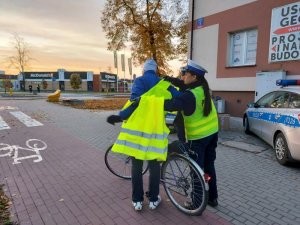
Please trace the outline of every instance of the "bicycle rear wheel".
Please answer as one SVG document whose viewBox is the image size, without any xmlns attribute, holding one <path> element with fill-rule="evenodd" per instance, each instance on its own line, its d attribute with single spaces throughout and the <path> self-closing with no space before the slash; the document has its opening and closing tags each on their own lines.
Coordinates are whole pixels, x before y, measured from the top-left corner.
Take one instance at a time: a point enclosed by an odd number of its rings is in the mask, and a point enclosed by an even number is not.
<svg viewBox="0 0 300 225">
<path fill-rule="evenodd" d="M 105 157 L 105 163 L 110 172 L 119 177 L 125 179 L 131 179 L 131 167 L 132 163 L 131 162 L 132 157 L 127 155 L 114 152 L 111 151 L 112 147 L 112 145 L 106 150 Z M 146 161 L 144 161 L 143 166 L 143 170 L 142 174 L 144 174 L 147 172 L 148 168 L 148 162 Z"/>
<path fill-rule="evenodd" d="M 173 154 L 163 163 L 162 168 L 161 174 L 163 185 L 168 196 L 170 200 L 174 205 L 178 209 L 182 212 L 189 215 L 201 215 L 205 209 L 207 205 L 208 197 L 208 185 L 206 184 L 202 175 L 203 173 L 199 166 L 191 159 L 179 154 Z"/>
</svg>

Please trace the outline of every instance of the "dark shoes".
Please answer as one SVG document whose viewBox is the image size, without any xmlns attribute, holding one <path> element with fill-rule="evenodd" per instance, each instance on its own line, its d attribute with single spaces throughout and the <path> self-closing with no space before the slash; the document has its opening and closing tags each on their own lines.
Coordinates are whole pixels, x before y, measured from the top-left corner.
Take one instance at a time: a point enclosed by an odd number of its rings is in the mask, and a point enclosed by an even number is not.
<svg viewBox="0 0 300 225">
<path fill-rule="evenodd" d="M 214 207 L 218 206 L 218 202 L 217 199 L 212 199 L 214 200 L 208 200 L 208 205 L 212 207 Z"/>
</svg>

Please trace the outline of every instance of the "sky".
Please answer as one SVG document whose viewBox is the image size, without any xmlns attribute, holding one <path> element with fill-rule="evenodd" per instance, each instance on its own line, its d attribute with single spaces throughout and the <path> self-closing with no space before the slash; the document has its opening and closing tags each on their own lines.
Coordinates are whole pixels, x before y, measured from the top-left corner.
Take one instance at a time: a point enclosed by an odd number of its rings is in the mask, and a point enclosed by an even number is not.
<svg viewBox="0 0 300 225">
<path fill-rule="evenodd" d="M 109 72 L 109 67 L 111 67 L 111 72 L 118 73 L 114 66 L 113 53 L 107 50 L 107 41 L 101 27 L 101 12 L 104 7 L 106 0 L 0 0 L 0 70 L 4 70 L 6 74 L 18 74 L 16 70 L 8 68 L 7 58 L 16 55 L 13 48 L 14 34 L 18 34 L 28 44 L 32 60 L 28 71 L 42 72 L 43 71 L 56 71 L 61 68 L 70 71 L 92 71 L 96 74 L 104 71 Z M 125 73 L 121 71 L 120 65 L 121 51 L 118 58 L 119 68 L 119 75 L 122 79 Z M 134 67 L 132 72 L 138 75 L 141 73 L 141 67 Z M 125 50 L 125 63 L 130 55 L 130 50 Z M 127 65 L 126 66 L 125 77 L 130 78 Z"/>
</svg>

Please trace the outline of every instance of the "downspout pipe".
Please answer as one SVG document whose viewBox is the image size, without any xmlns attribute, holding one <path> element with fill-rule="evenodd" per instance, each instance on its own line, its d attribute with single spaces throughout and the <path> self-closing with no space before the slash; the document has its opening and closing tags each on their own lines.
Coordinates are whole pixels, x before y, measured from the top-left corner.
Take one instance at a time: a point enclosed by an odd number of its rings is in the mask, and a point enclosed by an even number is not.
<svg viewBox="0 0 300 225">
<path fill-rule="evenodd" d="M 194 10 L 195 4 L 194 0 L 192 0 L 192 14 L 191 29 L 191 34 L 190 49 L 190 57 L 191 61 L 193 57 L 193 34 L 194 30 L 193 32 L 194 28 Z"/>
</svg>

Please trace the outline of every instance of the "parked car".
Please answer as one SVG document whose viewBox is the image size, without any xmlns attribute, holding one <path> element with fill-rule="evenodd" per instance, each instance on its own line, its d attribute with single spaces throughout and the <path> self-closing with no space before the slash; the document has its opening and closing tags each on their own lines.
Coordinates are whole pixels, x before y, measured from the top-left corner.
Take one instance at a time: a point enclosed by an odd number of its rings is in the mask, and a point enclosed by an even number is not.
<svg viewBox="0 0 300 225">
<path fill-rule="evenodd" d="M 291 82 L 288 80 L 279 80 L 276 84 L 284 86 L 263 96 L 257 102 L 248 104 L 248 108 L 243 117 L 244 132 L 248 134 L 252 132 L 269 144 L 274 148 L 277 161 L 281 164 L 284 165 L 293 160 L 300 160 L 300 80 L 292 80 L 295 82 Z M 291 83 L 299 84 L 299 86 L 286 86 Z"/>
</svg>

